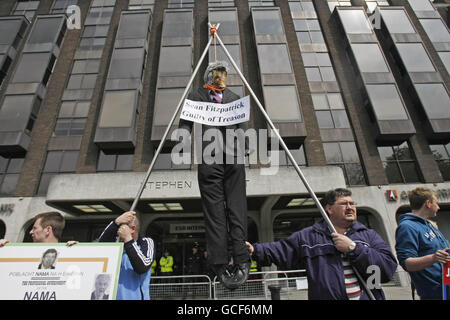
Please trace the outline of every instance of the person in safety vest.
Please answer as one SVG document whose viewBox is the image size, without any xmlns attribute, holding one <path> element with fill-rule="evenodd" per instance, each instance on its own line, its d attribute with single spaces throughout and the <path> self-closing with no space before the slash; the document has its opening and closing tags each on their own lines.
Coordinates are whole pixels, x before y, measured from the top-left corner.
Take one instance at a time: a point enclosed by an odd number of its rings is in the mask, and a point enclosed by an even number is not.
<svg viewBox="0 0 450 320">
<path fill-rule="evenodd" d="M 160 271 L 162 276 L 171 276 L 173 273 L 173 258 L 168 250 L 166 250 L 165 249 L 164 254 L 161 258 L 159 263 L 160 265 Z"/>
</svg>

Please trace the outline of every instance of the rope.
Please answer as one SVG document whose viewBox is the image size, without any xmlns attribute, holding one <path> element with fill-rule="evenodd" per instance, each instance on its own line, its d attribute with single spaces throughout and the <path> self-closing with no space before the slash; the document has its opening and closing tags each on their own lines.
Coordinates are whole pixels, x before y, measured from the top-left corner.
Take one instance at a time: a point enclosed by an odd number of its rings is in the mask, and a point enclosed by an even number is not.
<svg viewBox="0 0 450 320">
<path fill-rule="evenodd" d="M 214 39 L 214 57 L 216 63 L 217 61 L 217 51 L 216 46 L 217 48 L 216 41 L 216 34 L 218 31 L 215 24 L 214 23 L 210 29 L 210 37 L 211 35 Z"/>
</svg>

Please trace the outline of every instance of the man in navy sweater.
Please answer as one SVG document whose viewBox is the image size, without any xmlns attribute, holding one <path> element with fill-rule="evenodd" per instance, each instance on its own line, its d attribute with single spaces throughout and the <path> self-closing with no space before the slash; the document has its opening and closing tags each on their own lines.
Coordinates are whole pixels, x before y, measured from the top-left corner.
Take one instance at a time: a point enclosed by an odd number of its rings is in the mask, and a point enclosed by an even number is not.
<svg viewBox="0 0 450 320">
<path fill-rule="evenodd" d="M 154 243 L 152 239 L 147 237 L 139 237 L 139 222 L 135 212 L 131 211 L 124 213 L 109 224 L 105 229 L 99 238 L 99 242 L 115 242 L 117 235 L 124 243 L 124 250 L 121 263 L 121 267 L 118 284 L 116 300 L 150 300 L 150 289 L 151 267 L 153 259 L 154 249 Z"/>
<path fill-rule="evenodd" d="M 410 275 L 413 283 L 421 299 L 429 300 L 434 299 L 442 299 L 442 265 L 450 260 L 450 256 L 446 251 L 450 246 L 447 240 L 444 236 L 428 219 L 436 216 L 439 209 L 438 201 L 436 192 L 428 188 L 422 187 L 418 187 L 408 193 L 411 208 L 412 212 L 400 216 L 400 221 L 396 231 L 396 247 L 397 257 L 400 264 Z"/>
</svg>

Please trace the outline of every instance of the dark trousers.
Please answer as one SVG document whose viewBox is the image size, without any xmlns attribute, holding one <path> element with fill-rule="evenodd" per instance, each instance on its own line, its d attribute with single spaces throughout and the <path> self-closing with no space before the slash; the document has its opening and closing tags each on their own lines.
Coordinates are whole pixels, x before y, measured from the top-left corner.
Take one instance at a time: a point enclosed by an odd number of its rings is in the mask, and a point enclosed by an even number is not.
<svg viewBox="0 0 450 320">
<path fill-rule="evenodd" d="M 209 263 L 214 264 L 228 264 L 229 253 L 228 252 L 228 236 L 229 234 L 232 246 L 232 252 L 234 263 L 243 263 L 249 261 L 249 254 L 245 242 L 247 239 L 247 211 L 246 192 L 245 169 L 243 164 L 233 165 L 235 164 L 200 164 L 198 168 L 198 179 L 202 202 L 202 206 L 205 218 L 206 235 Z"/>
</svg>

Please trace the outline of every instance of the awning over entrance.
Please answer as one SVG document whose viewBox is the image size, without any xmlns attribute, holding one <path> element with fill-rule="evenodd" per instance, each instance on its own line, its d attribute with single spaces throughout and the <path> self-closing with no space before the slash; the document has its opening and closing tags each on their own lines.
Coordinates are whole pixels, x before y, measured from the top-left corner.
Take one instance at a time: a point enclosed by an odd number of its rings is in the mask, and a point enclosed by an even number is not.
<svg viewBox="0 0 450 320">
<path fill-rule="evenodd" d="M 139 187 L 145 176 L 145 173 L 130 172 L 116 172 L 114 173 L 77 174 L 58 175 L 53 178 L 49 185 L 46 203 L 53 207 L 77 214 L 84 213 L 101 213 L 105 214 L 126 211 L 135 197 Z M 194 204 L 191 211 L 200 212 L 201 208 L 196 207 L 194 199 L 200 199 L 200 194 L 197 179 L 197 171 L 183 170 L 176 171 L 156 171 L 152 173 L 144 191 L 139 205 L 141 209 L 150 207 L 153 211 L 186 211 L 185 205 Z M 247 197 L 252 198 L 265 197 L 271 195 L 308 195 L 308 191 L 293 168 L 281 167 L 277 170 L 251 169 L 246 169 L 247 191 Z M 344 175 L 339 167 L 330 166 L 326 167 L 310 167 L 301 169 L 311 187 L 315 193 L 323 193 L 331 189 L 346 186 Z M 179 203 L 183 201 L 184 207 Z"/>
</svg>

